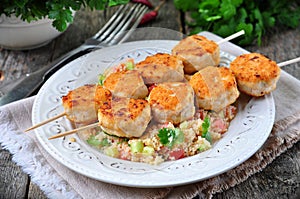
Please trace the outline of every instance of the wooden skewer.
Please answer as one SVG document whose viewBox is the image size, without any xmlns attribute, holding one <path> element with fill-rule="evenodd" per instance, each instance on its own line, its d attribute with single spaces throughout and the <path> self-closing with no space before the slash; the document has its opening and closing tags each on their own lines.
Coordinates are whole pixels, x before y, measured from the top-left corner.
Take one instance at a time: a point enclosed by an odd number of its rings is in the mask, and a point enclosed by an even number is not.
<svg viewBox="0 0 300 199">
<path fill-rule="evenodd" d="M 93 123 L 95 124 L 92 124 L 85 126 L 75 129 L 68 131 L 63 133 L 57 134 L 47 139 L 49 139 L 49 140 L 61 137 L 75 133 L 75 132 L 91 128 L 99 126 L 98 125 L 98 123 Z M 283 62 L 282 62 L 278 64 L 276 64 L 280 67 L 290 64 L 295 63 L 300 61 L 300 57 L 293 59 Z M 43 122 L 43 123 L 47 123 L 47 121 Z M 43 124 L 41 123 L 37 125 L 41 125 Z M 59 116 L 60 115 L 56 116 L 58 118 Z M 32 126 L 31 128 L 33 128 Z"/>
<path fill-rule="evenodd" d="M 219 45 L 233 39 L 245 34 L 245 32 L 246 31 L 242 30 L 229 36 L 217 42 L 215 42 Z"/>
<path fill-rule="evenodd" d="M 58 138 L 68 135 L 72 134 L 78 131 L 89 129 L 95 127 L 99 126 L 98 125 L 98 123 L 95 123 L 85 126 L 80 127 L 66 132 L 57 134 L 48 138 L 49 140 Z"/>
<path fill-rule="evenodd" d="M 62 113 L 58 115 L 48 119 L 29 128 L 24 131 L 27 132 L 34 129 L 39 127 L 45 124 L 57 119 L 66 115 L 65 111 L 64 113 Z"/>
<path fill-rule="evenodd" d="M 56 119 L 57 119 L 66 115 L 65 111 L 64 113 L 62 113 L 54 117 L 48 119 L 27 129 L 24 131 L 27 132 L 34 129 L 39 127 Z M 246 31 L 242 30 L 238 32 L 219 41 L 220 42 L 215 42 L 219 45 L 223 43 L 233 39 L 246 33 L 244 32 Z"/>
<path fill-rule="evenodd" d="M 278 64 L 276 64 L 280 67 L 288 65 L 293 63 L 300 62 L 300 57 L 293 59 L 283 62 L 282 62 Z"/>
</svg>

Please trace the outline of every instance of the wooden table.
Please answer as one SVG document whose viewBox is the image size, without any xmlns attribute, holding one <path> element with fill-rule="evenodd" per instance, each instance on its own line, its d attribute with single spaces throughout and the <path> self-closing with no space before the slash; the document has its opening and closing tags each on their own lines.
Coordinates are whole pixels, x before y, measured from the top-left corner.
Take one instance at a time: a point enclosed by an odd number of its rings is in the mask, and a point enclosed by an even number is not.
<svg viewBox="0 0 300 199">
<path fill-rule="evenodd" d="M 47 45 L 37 49 L 25 51 L 12 51 L 0 49 L 0 70 L 9 71 L 5 77 L 10 81 L 30 71 L 34 71 L 81 44 L 87 38 L 95 33 L 106 21 L 102 12 L 83 10 L 76 13 L 74 22 L 65 33 Z M 262 171 L 252 176 L 244 182 L 222 193 L 216 194 L 213 198 L 293 198 L 300 194 L 300 143 L 297 143 L 290 149 L 276 159 Z M 0 145 L 0 198 L 46 198 L 42 191 L 36 185 L 32 183 L 30 177 L 21 170 L 12 160 L 12 155 Z M 291 59 L 300 56 L 300 27 L 294 30 L 280 29 L 273 30 L 264 37 L 262 46 L 253 45 L 245 47 L 245 49 L 262 53 L 279 62 Z M 162 27 L 171 29 L 185 33 L 189 31 L 183 25 L 182 20 L 186 17 L 176 10 L 172 1 L 168 1 L 162 8 L 158 17 L 154 22 L 147 24 L 147 26 Z M 300 62 L 283 68 L 283 69 L 300 80 Z M 160 1 L 152 1 L 157 3 Z"/>
</svg>

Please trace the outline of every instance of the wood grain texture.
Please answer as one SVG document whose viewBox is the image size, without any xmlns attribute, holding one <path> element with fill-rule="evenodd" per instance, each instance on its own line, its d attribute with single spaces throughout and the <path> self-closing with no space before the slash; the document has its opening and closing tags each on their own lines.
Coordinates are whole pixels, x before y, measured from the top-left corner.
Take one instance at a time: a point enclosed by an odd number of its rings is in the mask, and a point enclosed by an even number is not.
<svg viewBox="0 0 300 199">
<path fill-rule="evenodd" d="M 5 71 L 5 80 L 0 83 L 0 85 L 11 81 L 28 72 L 34 71 L 81 44 L 87 38 L 96 33 L 98 29 L 104 25 L 113 12 L 113 8 L 107 12 L 106 19 L 103 12 L 86 10 L 82 10 L 76 13 L 75 20 L 68 30 L 56 39 L 45 46 L 37 49 L 24 51 L 13 51 L 0 49 L 0 70 Z M 262 171 L 252 176 L 244 182 L 226 191 L 216 194 L 213 198 L 231 198 L 235 199 L 246 198 L 260 198 L 264 199 L 275 198 L 296 198 L 300 192 L 300 143 L 298 143 L 276 159 Z M 21 168 L 12 161 L 12 155 L 0 146 L 0 198 L 40 198 L 42 199 L 47 198 L 37 185 L 30 182 L 30 177 L 26 174 L 22 172 Z M 262 46 L 253 45 L 245 47 L 249 51 L 262 53 L 274 60 L 280 62 L 300 56 L 300 27 L 296 30 L 286 30 L 279 28 L 270 32 L 263 39 Z M 180 14 L 174 7 L 173 3 L 169 0 L 161 9 L 156 20 L 143 27 L 162 27 L 183 32 L 186 31 L 180 20 Z M 300 62 L 299 63 L 282 68 L 300 80 Z M 152 3 L 157 5 L 160 0 L 156 0 Z"/>
<path fill-rule="evenodd" d="M 31 182 L 29 186 L 28 195 L 27 197 L 30 199 L 47 199 L 46 195 L 41 190 L 37 185 Z"/>
<path fill-rule="evenodd" d="M 290 199 L 294 199 L 299 198 L 300 194 L 300 143 L 297 143 L 290 149 L 281 155 L 277 158 L 262 171 L 250 177 L 244 182 L 222 193 L 217 194 L 212 198 L 217 199 L 229 199 L 252 198 L 267 199 L 271 198 Z"/>
<path fill-rule="evenodd" d="M 0 70 L 4 70 L 5 79 L 0 85 L 13 81 L 22 75 L 24 75 L 29 72 L 32 72 L 49 63 L 60 56 L 83 43 L 85 39 L 96 33 L 100 27 L 102 27 L 113 13 L 113 9 L 108 10 L 104 18 L 104 11 L 92 11 L 83 9 L 76 14 L 74 23 L 70 25 L 66 32 L 45 46 L 32 50 L 16 51 L 0 49 Z M 0 150 L 0 166 L 1 170 L 0 177 L 0 199 L 7 199 L 36 198 L 42 199 L 47 198 L 41 189 L 30 181 L 30 177 L 22 171 L 23 170 L 12 161 L 12 155 L 6 150 L 1 147 Z"/>
<path fill-rule="evenodd" d="M 29 181 L 29 177 L 22 171 L 20 167 L 15 164 L 12 160 L 12 155 L 0 145 L 0 197 L 1 199 L 18 198 L 25 198 L 27 194 L 27 188 Z"/>
<path fill-rule="evenodd" d="M 297 57 L 300 57 L 300 27 L 294 30 L 281 28 L 282 27 L 277 27 L 271 31 L 267 32 L 267 35 L 263 37 L 262 46 L 249 46 L 245 47 L 248 51 L 253 52 L 258 52 L 265 55 L 278 63 L 285 61 L 290 60 Z M 282 67 L 283 71 L 284 70 L 298 79 L 300 79 L 300 62 Z"/>
</svg>

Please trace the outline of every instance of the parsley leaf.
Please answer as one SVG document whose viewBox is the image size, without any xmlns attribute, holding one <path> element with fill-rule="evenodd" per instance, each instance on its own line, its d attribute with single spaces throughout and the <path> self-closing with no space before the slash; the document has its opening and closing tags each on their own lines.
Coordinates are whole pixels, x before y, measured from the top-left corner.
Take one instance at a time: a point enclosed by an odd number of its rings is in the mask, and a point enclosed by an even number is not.
<svg viewBox="0 0 300 199">
<path fill-rule="evenodd" d="M 98 79 L 98 84 L 101 86 L 103 86 L 105 78 L 106 78 L 104 74 L 99 74 Z"/>
<path fill-rule="evenodd" d="M 245 36 L 237 38 L 232 42 L 236 42 L 242 45 L 252 44 L 255 40 L 259 46 L 261 45 L 262 37 L 269 29 L 279 25 L 283 27 L 296 28 L 300 25 L 300 4 L 298 0 L 282 1 L 267 0 L 263 1 L 259 0 L 248 1 L 244 0 L 208 0 L 194 1 L 192 4 L 192 0 L 185 1 L 183 0 L 174 0 L 174 3 L 177 9 L 187 12 L 192 20 L 187 21 L 187 25 L 191 28 L 190 34 L 195 34 L 201 31 L 210 31 L 223 37 L 226 37 L 243 29 L 245 30 Z"/>
<path fill-rule="evenodd" d="M 211 143 L 212 143 L 212 139 L 211 134 L 209 131 L 210 125 L 210 119 L 207 117 L 206 116 L 202 124 L 202 137 L 204 138 Z"/>
<path fill-rule="evenodd" d="M 197 6 L 199 3 L 199 1 L 195 0 L 174 0 L 174 4 L 177 9 L 180 9 L 184 11 L 192 10 L 196 10 L 198 6 Z"/>
<path fill-rule="evenodd" d="M 129 0 L 48 0 L 44 1 L 38 0 L 1 0 L 0 7 L 0 15 L 3 14 L 6 16 L 10 16 L 14 13 L 17 17 L 21 17 L 22 20 L 29 22 L 47 17 L 54 20 L 53 25 L 56 29 L 60 31 L 64 31 L 67 27 L 67 23 L 72 23 L 73 19 L 72 11 L 77 11 L 83 7 L 88 7 L 91 9 L 102 10 L 109 6 L 113 6 L 121 4 L 125 4 L 129 2 Z"/>
<path fill-rule="evenodd" d="M 163 128 L 159 130 L 158 137 L 160 138 L 160 142 L 164 145 L 170 148 L 171 148 L 175 145 L 173 144 L 182 143 L 184 140 L 184 135 L 182 131 L 180 129 L 176 128 L 175 129 L 171 128 Z"/>
</svg>

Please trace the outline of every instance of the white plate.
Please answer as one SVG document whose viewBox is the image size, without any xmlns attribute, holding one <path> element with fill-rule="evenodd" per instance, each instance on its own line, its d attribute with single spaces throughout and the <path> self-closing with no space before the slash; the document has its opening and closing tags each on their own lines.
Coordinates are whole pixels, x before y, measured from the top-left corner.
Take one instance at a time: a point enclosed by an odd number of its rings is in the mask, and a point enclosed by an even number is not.
<svg viewBox="0 0 300 199">
<path fill-rule="evenodd" d="M 73 128 L 66 118 L 61 118 L 54 122 L 49 123 L 40 128 L 36 129 L 36 135 L 39 141 L 46 150 L 58 161 L 69 168 L 83 175 L 102 181 L 114 184 L 136 187 L 161 187 L 181 185 L 203 180 L 222 173 L 237 166 L 246 160 L 258 150 L 266 140 L 269 135 L 274 121 L 275 111 L 274 101 L 272 95 L 268 95 L 258 98 L 251 98 L 242 95 L 238 101 L 238 113 L 234 120 L 232 121 L 228 131 L 221 140 L 214 144 L 213 148 L 197 155 L 174 161 L 165 162 L 157 166 L 133 162 L 112 158 L 102 154 L 86 144 L 75 135 L 71 136 L 76 138 L 77 142 L 70 142 L 68 138 L 61 138 L 53 140 L 48 140 L 49 137 L 57 133 L 66 131 Z M 169 52 L 177 42 L 169 40 L 150 40 L 127 43 L 99 50 L 82 57 L 70 63 L 57 72 L 46 82 L 37 95 L 33 108 L 33 125 L 64 111 L 61 105 L 61 96 L 65 95 L 68 91 L 86 83 L 97 83 L 98 74 L 121 58 L 132 57 L 137 61 L 144 59 L 147 55 L 159 52 Z M 227 64 L 236 57 L 222 51 L 221 55 L 222 65 Z"/>
</svg>

